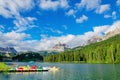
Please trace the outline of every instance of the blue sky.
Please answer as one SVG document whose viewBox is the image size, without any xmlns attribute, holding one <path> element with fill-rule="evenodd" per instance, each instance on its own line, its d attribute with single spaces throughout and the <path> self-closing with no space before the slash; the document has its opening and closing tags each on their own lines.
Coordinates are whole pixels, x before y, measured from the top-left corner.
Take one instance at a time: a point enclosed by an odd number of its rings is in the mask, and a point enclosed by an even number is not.
<svg viewBox="0 0 120 80">
<path fill-rule="evenodd" d="M 53 45 L 59 42 L 68 44 L 70 47 L 74 47 L 79 46 L 85 44 L 87 40 L 94 36 L 100 36 L 100 37 L 104 36 L 103 32 L 104 34 L 114 29 L 114 27 L 119 26 L 120 24 L 120 0 L 0 0 L 0 35 L 1 37 L 0 42 L 0 46 L 5 46 L 3 47 L 11 46 L 15 47 L 18 51 L 31 50 L 38 50 L 36 51 L 42 50 L 46 50 L 50 49 Z"/>
</svg>

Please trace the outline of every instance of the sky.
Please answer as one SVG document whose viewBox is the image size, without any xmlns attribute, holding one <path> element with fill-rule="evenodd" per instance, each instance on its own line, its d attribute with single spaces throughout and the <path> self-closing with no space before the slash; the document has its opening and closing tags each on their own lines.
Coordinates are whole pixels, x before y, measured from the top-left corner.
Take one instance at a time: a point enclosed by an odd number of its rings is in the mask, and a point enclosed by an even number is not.
<svg viewBox="0 0 120 80">
<path fill-rule="evenodd" d="M 53 47 L 53 46 L 59 42 L 67 44 L 67 45 L 71 48 L 84 45 L 87 41 L 88 40 L 94 36 L 103 36 L 110 31 L 114 30 L 116 26 L 117 27 L 120 27 L 120 0 L 0 0 L 0 47 L 6 47 L 8 46 L 13 47 L 18 51 L 29 51 L 27 50 L 33 51 L 48 50 Z"/>
</svg>

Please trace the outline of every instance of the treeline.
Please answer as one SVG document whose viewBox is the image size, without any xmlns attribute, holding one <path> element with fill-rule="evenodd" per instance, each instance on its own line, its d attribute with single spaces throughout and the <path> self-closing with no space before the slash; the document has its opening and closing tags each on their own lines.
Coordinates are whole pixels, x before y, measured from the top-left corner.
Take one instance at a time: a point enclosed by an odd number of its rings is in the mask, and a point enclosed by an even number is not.
<svg viewBox="0 0 120 80">
<path fill-rule="evenodd" d="M 51 55 L 44 57 L 44 61 L 47 62 L 77 62 L 92 63 L 120 63 L 120 35 L 115 35 L 117 36 L 112 37 L 107 40 L 91 44 L 86 46 L 79 49 L 76 49 L 67 51 L 57 54 Z"/>
<path fill-rule="evenodd" d="M 43 55 L 42 57 L 39 53 L 35 52 L 24 52 L 22 53 L 12 57 L 13 61 L 26 61 L 24 62 L 29 61 L 43 61 Z"/>
</svg>

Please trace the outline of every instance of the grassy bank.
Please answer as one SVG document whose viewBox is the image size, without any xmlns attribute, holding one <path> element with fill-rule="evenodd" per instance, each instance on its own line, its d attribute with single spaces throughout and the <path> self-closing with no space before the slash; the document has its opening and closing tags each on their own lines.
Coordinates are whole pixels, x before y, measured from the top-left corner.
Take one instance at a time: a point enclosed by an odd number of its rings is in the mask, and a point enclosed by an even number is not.
<svg viewBox="0 0 120 80">
<path fill-rule="evenodd" d="M 0 72 L 4 72 L 2 71 L 7 72 L 8 71 L 8 67 L 4 62 L 0 62 Z"/>
</svg>

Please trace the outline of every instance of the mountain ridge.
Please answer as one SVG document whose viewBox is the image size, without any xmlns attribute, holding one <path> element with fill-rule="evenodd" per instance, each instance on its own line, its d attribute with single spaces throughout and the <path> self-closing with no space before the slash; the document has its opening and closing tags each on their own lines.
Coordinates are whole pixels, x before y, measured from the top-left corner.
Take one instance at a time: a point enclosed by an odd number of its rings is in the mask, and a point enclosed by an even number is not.
<svg viewBox="0 0 120 80">
<path fill-rule="evenodd" d="M 13 55 L 16 55 L 17 53 L 18 52 L 14 49 L 16 48 L 10 47 L 5 47 L 7 48 L 0 47 L 0 52 L 1 54 L 5 54 L 9 53 Z"/>
<path fill-rule="evenodd" d="M 103 40 L 99 42 L 90 44 L 83 47 L 78 48 L 78 47 L 75 49 L 68 51 L 63 52 L 58 54 L 52 55 L 51 55 L 44 57 L 44 61 L 49 62 L 77 62 L 92 63 L 120 63 L 120 34 L 118 34 L 105 40 Z"/>
</svg>

